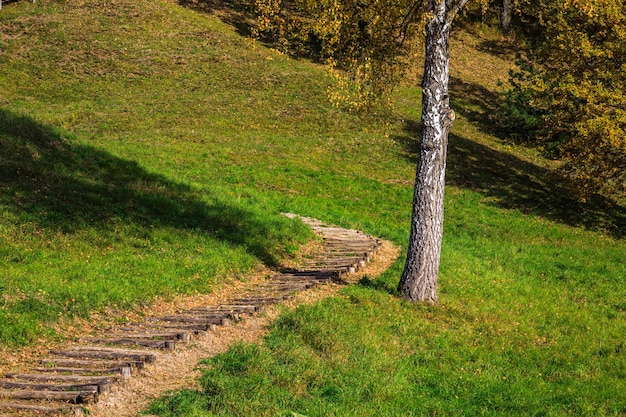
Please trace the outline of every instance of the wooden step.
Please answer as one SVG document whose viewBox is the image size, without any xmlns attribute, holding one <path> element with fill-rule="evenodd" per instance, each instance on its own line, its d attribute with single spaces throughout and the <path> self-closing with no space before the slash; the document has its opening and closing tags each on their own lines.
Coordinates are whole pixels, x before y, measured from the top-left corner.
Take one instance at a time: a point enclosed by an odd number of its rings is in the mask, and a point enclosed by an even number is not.
<svg viewBox="0 0 626 417">
<path fill-rule="evenodd" d="M 131 367 L 122 367 L 108 368 L 96 369 L 86 368 L 64 367 L 54 366 L 56 367 L 35 367 L 31 370 L 38 372 L 77 375 L 89 376 L 108 375 L 116 375 L 118 374 L 124 377 L 130 377 L 132 372 Z"/>
<path fill-rule="evenodd" d="M 155 321 L 174 322 L 178 323 L 197 324 L 208 326 L 212 324 L 216 325 L 229 326 L 230 324 L 230 319 L 225 317 L 212 316 L 208 316 L 180 315 L 176 315 L 172 316 L 168 316 L 158 317 L 150 320 Z"/>
<path fill-rule="evenodd" d="M 120 331 L 137 332 L 165 332 L 186 333 L 190 335 L 197 335 L 202 334 L 210 330 L 211 325 L 173 325 L 168 322 L 159 322 L 156 320 L 150 319 L 150 321 L 146 323 L 127 323 L 123 326 L 116 328 Z"/>
<path fill-rule="evenodd" d="M 262 290 L 277 291 L 303 291 L 307 289 L 311 288 L 316 284 L 312 282 L 292 282 L 294 283 L 286 282 L 282 282 L 278 281 L 272 283 L 264 284 L 259 286 L 259 290 L 264 291 Z"/>
<path fill-rule="evenodd" d="M 160 323 L 156 321 L 145 326 L 146 328 L 151 327 L 156 329 L 171 330 L 184 331 L 196 334 L 197 335 L 202 334 L 217 328 L 217 324 L 203 323 L 179 323 L 167 321 L 161 322 Z"/>
<path fill-rule="evenodd" d="M 131 350 L 127 351 L 123 350 L 115 350 L 97 347 L 81 347 L 71 350 L 54 350 L 50 351 L 50 355 L 81 359 L 107 359 L 130 360 L 138 362 L 153 363 L 156 359 L 156 355 L 152 353 Z"/>
<path fill-rule="evenodd" d="M 0 410 L 12 410 L 18 412 L 23 416 L 25 412 L 31 412 L 28 414 L 45 415 L 62 415 L 70 417 L 83 417 L 85 414 L 83 408 L 79 406 L 64 404 L 58 404 L 46 402 L 47 403 L 35 402 L 16 402 L 0 401 Z"/>
<path fill-rule="evenodd" d="M 113 381 L 121 380 L 116 376 L 97 376 L 59 375 L 49 374 L 7 374 L 6 378 L 12 380 L 17 383 L 26 381 L 30 383 L 35 382 L 46 384 L 50 384 L 54 383 L 61 384 L 67 384 L 91 386 L 96 386 L 98 393 L 108 392 Z"/>
<path fill-rule="evenodd" d="M 32 382 L 13 381 L 9 379 L 0 380 L 0 389 L 21 390 L 36 390 L 59 391 L 91 391 L 100 393 L 103 392 L 98 385 L 75 383 L 54 383 Z M 105 389 L 109 388 L 108 384 Z"/>
<path fill-rule="evenodd" d="M 0 390 L 0 399 L 31 400 L 37 400 L 60 401 L 68 402 L 74 404 L 88 404 L 96 402 L 98 399 L 98 393 L 94 391 L 58 391 L 32 390 Z"/>
<path fill-rule="evenodd" d="M 213 312 L 218 313 L 253 314 L 259 310 L 258 306 L 254 305 L 249 305 L 241 304 L 237 305 L 229 304 L 224 304 L 216 306 L 208 306 L 196 309 L 202 311 Z"/>
<path fill-rule="evenodd" d="M 220 311 L 202 308 L 194 308 L 180 311 L 176 313 L 180 315 L 185 315 L 208 319 L 216 322 L 212 324 L 219 324 L 219 320 L 226 318 L 232 322 L 237 322 L 241 320 L 241 313 L 229 311 Z"/>
<path fill-rule="evenodd" d="M 274 297 L 252 297 L 240 298 L 233 300 L 234 304 L 239 302 L 247 304 L 254 304 L 265 305 L 278 303 L 286 300 L 293 297 L 287 295 L 286 296 Z"/>
<path fill-rule="evenodd" d="M 323 258 L 304 261 L 302 264 L 305 268 L 313 264 L 333 265 L 338 264 L 366 264 L 362 257 L 336 257 L 334 258 Z"/>
<path fill-rule="evenodd" d="M 110 338 L 93 338 L 85 339 L 86 342 L 94 344 L 113 345 L 138 346 L 146 347 L 155 349 L 174 350 L 176 343 L 176 339 L 166 340 L 157 340 L 141 338 L 123 337 L 116 338 L 112 337 Z"/>
<path fill-rule="evenodd" d="M 167 340 L 180 341 L 184 343 L 191 341 L 191 333 L 183 331 L 168 331 L 150 330 L 138 328 L 118 328 L 114 331 L 120 332 L 118 333 L 113 332 L 107 336 L 113 338 L 145 339 L 148 340 Z"/>
<path fill-rule="evenodd" d="M 317 284 L 331 281 L 340 277 L 336 271 L 308 271 L 305 273 L 300 274 L 290 273 L 282 274 L 278 276 L 274 276 L 272 279 L 273 282 L 284 282 L 288 283 L 307 282 Z"/>
<path fill-rule="evenodd" d="M 143 369 L 145 365 L 145 361 L 131 360 L 106 360 L 95 358 L 87 360 L 76 359 L 60 357 L 51 357 L 49 358 L 45 358 L 40 361 L 41 365 L 52 370 L 56 367 L 79 368 L 84 368 L 94 372 L 110 369 L 119 368 L 126 368 Z"/>
</svg>

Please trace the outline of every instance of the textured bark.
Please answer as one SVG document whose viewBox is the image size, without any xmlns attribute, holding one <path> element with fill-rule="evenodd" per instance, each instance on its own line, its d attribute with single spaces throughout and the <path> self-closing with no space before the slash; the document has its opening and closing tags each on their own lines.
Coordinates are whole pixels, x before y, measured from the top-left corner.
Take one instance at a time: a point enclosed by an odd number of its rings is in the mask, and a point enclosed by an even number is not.
<svg viewBox="0 0 626 417">
<path fill-rule="evenodd" d="M 448 1 L 429 0 L 427 7 L 426 36 L 426 54 L 423 83 L 421 130 L 419 146 L 419 158 L 417 167 L 410 235 L 406 262 L 398 288 L 400 294 L 414 301 L 437 302 L 437 286 L 443 227 L 443 208 L 447 142 L 449 129 L 455 114 L 449 108 L 448 88 L 449 74 L 449 55 L 448 50 L 450 26 L 454 13 L 465 4 L 465 0 L 452 7 Z"/>
<path fill-rule="evenodd" d="M 510 31 L 511 27 L 512 11 L 512 0 L 502 0 L 502 3 L 500 19 L 500 26 L 502 31 L 506 33 Z"/>
</svg>

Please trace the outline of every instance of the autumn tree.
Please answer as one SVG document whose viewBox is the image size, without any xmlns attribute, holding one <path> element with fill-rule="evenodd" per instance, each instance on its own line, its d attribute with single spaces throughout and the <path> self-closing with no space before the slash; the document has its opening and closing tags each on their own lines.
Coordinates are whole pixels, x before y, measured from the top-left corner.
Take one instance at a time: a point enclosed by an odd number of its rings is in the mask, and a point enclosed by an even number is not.
<svg viewBox="0 0 626 417">
<path fill-rule="evenodd" d="M 556 172 L 570 184 L 575 192 L 583 199 L 597 193 L 615 196 L 626 196 L 626 17 L 624 0 L 515 0 L 519 18 L 527 29 L 531 47 L 529 53 L 511 77 L 513 88 L 508 95 L 508 105 L 501 119 L 514 138 L 539 147 L 548 156 L 561 162 Z"/>
</svg>

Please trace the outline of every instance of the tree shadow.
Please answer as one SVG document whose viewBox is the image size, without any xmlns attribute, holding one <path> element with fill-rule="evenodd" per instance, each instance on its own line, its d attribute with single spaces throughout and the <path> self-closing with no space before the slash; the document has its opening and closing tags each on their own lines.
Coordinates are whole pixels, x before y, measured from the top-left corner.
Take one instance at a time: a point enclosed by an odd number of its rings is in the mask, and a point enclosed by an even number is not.
<svg viewBox="0 0 626 417">
<path fill-rule="evenodd" d="M 501 139 L 505 139 L 505 133 L 499 122 L 498 117 L 499 110 L 503 104 L 503 96 L 484 87 L 475 83 L 468 83 L 457 77 L 450 77 L 450 106 L 457 113 L 476 126 L 483 132 Z"/>
<path fill-rule="evenodd" d="M 596 196 L 587 202 L 581 202 L 570 195 L 566 188 L 550 180 L 549 172 L 543 168 L 504 152 L 498 151 L 455 134 L 451 133 L 449 137 L 446 183 L 452 185 L 479 192 L 488 197 L 488 202 L 504 209 L 517 209 L 525 213 L 531 213 L 550 220 L 576 227 L 582 227 L 592 230 L 604 231 L 616 238 L 623 238 L 626 234 L 626 208 L 611 199 L 601 196 Z M 405 135 L 396 137 L 396 141 L 403 144 L 412 162 L 417 163 L 418 151 L 419 122 L 410 121 L 405 124 Z"/>
<path fill-rule="evenodd" d="M 358 285 L 367 288 L 382 292 L 385 292 L 392 295 L 398 295 L 397 287 L 396 283 L 392 284 L 379 278 L 377 279 L 372 279 L 367 275 L 358 280 Z"/>
<path fill-rule="evenodd" d="M 519 44 L 515 42 L 514 38 L 508 37 L 509 38 L 491 39 L 481 39 L 480 43 L 476 46 L 478 50 L 495 56 L 506 57 L 512 60 L 519 52 L 520 48 Z"/>
<path fill-rule="evenodd" d="M 223 0 L 178 0 L 178 4 L 182 6 L 193 10 L 199 12 L 216 15 L 225 23 L 234 27 L 238 34 L 244 37 L 251 37 L 255 18 L 254 9 L 254 0 L 233 0 L 229 1 Z"/>
<path fill-rule="evenodd" d="M 285 45 L 281 45 L 270 31 L 266 32 L 253 33 L 255 28 L 257 28 L 257 18 L 258 14 L 254 0 L 235 0 L 231 1 L 223 0 L 178 0 L 178 4 L 182 6 L 198 12 L 212 15 L 217 17 L 225 23 L 233 27 L 240 36 L 248 38 L 252 38 L 269 48 L 277 48 L 286 53 L 290 57 L 294 59 L 305 59 L 317 63 L 322 63 L 321 54 L 321 47 L 320 40 L 310 33 L 310 40 L 305 42 L 306 48 L 297 43 L 291 44 L 285 51 Z"/>
<path fill-rule="evenodd" d="M 116 223 L 133 224 L 146 230 L 160 226 L 200 231 L 220 240 L 242 247 L 268 265 L 274 266 L 279 263 L 274 254 L 281 243 L 271 239 L 286 223 L 262 221 L 253 211 L 224 203 L 215 198 L 209 203 L 201 199 L 197 192 L 185 185 L 170 180 L 160 175 L 148 172 L 135 162 L 116 157 L 101 150 L 66 139 L 53 129 L 39 123 L 31 118 L 0 108 L 0 206 L 3 212 L 12 213 L 20 222 L 33 224 L 40 228 L 71 234 L 82 229 L 112 230 Z"/>
</svg>

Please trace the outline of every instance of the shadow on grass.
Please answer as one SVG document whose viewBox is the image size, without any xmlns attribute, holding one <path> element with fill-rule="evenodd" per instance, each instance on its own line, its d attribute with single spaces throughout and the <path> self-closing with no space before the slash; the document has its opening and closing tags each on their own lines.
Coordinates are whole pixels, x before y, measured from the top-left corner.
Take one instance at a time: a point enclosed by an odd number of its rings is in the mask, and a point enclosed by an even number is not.
<svg viewBox="0 0 626 417">
<path fill-rule="evenodd" d="M 499 123 L 496 116 L 503 104 L 503 100 L 501 95 L 475 83 L 469 83 L 455 77 L 450 77 L 450 105 L 452 109 L 479 128 L 483 132 L 499 138 L 504 139 L 504 132 Z"/>
<path fill-rule="evenodd" d="M 190 187 L 169 180 L 162 176 L 148 172 L 134 162 L 113 156 L 103 151 L 65 139 L 58 132 L 27 117 L 0 108 L 0 205 L 5 213 L 13 212 L 20 223 L 30 223 L 40 228 L 69 233 L 88 228 L 105 231 L 114 228 L 116 223 L 129 224 L 148 230 L 156 226 L 168 226 L 181 229 L 198 230 L 220 240 L 241 246 L 267 264 L 274 267 L 278 262 L 272 251 L 282 243 L 271 239 L 282 225 L 260 219 L 258 214 L 243 208 L 223 203 L 215 199 L 210 203 L 201 200 Z"/>
<path fill-rule="evenodd" d="M 216 15 L 224 22 L 234 27 L 238 34 L 245 37 L 250 37 L 252 34 L 253 22 L 255 18 L 254 9 L 254 0 L 235 0 L 231 1 L 223 0 L 178 0 L 178 3 L 182 6 L 199 12 Z"/>
<path fill-rule="evenodd" d="M 385 281 L 380 279 L 376 279 L 372 280 L 371 278 L 366 275 L 358 281 L 358 285 L 379 291 L 388 293 L 392 295 L 397 295 L 397 286 Z"/>
<path fill-rule="evenodd" d="M 477 47 L 479 51 L 487 53 L 493 56 L 501 57 L 505 57 L 513 61 L 522 47 L 516 42 L 514 35 L 513 37 L 508 37 L 501 37 L 497 39 L 481 39 L 481 40 Z"/>
<path fill-rule="evenodd" d="M 306 59 L 317 63 L 321 63 L 321 46 L 318 40 L 312 39 L 305 43 L 306 45 L 295 42 L 290 44 L 288 50 L 284 51 L 285 47 L 278 42 L 274 35 L 269 32 L 262 31 L 253 35 L 254 29 L 258 28 L 257 18 L 258 14 L 257 8 L 254 0 L 235 0 L 231 1 L 223 0 L 177 0 L 180 5 L 198 12 L 214 15 L 227 24 L 233 27 L 239 35 L 248 38 L 252 38 L 269 48 L 276 48 L 288 54 L 291 58 L 298 59 Z"/>
<path fill-rule="evenodd" d="M 626 208 L 607 198 L 597 195 L 585 204 L 570 196 L 567 190 L 556 183 L 550 181 L 548 170 L 520 159 L 510 154 L 501 152 L 452 133 L 449 138 L 446 183 L 479 192 L 487 197 L 490 203 L 506 209 L 518 209 L 523 212 L 530 213 L 555 221 L 572 226 L 604 231 L 616 238 L 623 238 L 626 234 Z M 418 150 L 419 122 L 409 121 L 405 127 L 405 135 L 396 138 L 408 151 L 413 162 L 417 161 Z"/>
</svg>

